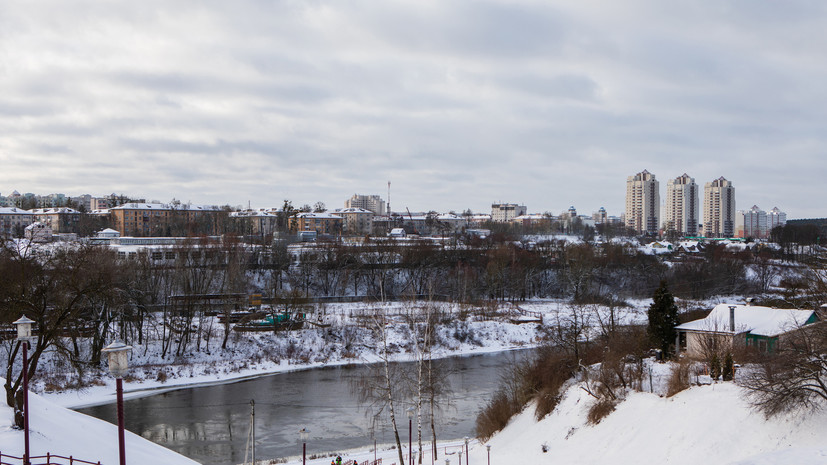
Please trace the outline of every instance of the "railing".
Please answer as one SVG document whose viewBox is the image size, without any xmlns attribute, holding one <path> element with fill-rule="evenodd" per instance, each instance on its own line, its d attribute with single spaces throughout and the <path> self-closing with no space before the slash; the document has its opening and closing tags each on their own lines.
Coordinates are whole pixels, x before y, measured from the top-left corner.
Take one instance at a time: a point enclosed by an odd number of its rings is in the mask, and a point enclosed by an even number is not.
<svg viewBox="0 0 827 465">
<path fill-rule="evenodd" d="M 71 457 L 73 456 L 66 457 L 57 455 L 48 454 L 41 456 L 34 456 L 30 457 L 29 464 L 32 465 L 101 465 L 101 461 L 91 462 Z M 0 453 L 0 465 L 24 465 L 23 457 Z"/>
</svg>

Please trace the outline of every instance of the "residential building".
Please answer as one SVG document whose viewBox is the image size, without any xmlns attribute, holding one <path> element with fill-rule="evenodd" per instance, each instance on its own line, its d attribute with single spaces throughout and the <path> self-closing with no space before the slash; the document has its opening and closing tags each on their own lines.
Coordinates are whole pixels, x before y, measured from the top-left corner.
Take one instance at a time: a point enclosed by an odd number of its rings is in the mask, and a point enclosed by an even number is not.
<svg viewBox="0 0 827 465">
<path fill-rule="evenodd" d="M 342 232 L 343 218 L 327 213 L 319 213 L 307 212 L 305 213 L 300 213 L 290 218 L 290 230 L 297 233 L 304 231 L 314 231 L 319 235 L 326 235 L 337 236 Z"/>
<path fill-rule="evenodd" d="M 683 236 L 697 236 L 699 221 L 699 189 L 693 178 L 685 173 L 681 176 L 667 181 L 663 228 L 666 233 L 671 232 Z"/>
<path fill-rule="evenodd" d="M 769 232 L 776 227 L 785 225 L 787 221 L 787 214 L 775 207 L 768 213 L 767 227 Z"/>
<path fill-rule="evenodd" d="M 52 240 L 53 232 L 49 226 L 40 222 L 34 222 L 25 228 L 24 237 L 33 242 L 48 242 Z"/>
<path fill-rule="evenodd" d="M 354 194 L 351 198 L 345 201 L 345 208 L 359 208 L 371 211 L 378 216 L 382 216 L 386 215 L 386 203 L 379 195 L 362 195 Z"/>
<path fill-rule="evenodd" d="M 595 223 L 599 224 L 603 224 L 607 223 L 608 219 L 607 211 L 604 207 L 600 207 L 600 209 L 592 214 L 592 217 Z"/>
<path fill-rule="evenodd" d="M 758 206 L 754 205 L 750 210 L 740 210 L 736 212 L 735 231 L 735 237 L 744 238 L 767 238 L 769 233 L 768 224 L 768 217 L 767 212 L 761 210 Z"/>
<path fill-rule="evenodd" d="M 26 227 L 33 223 L 34 219 L 34 215 L 30 212 L 16 207 L 0 207 L 0 236 L 15 237 L 22 237 Z"/>
<path fill-rule="evenodd" d="M 90 208 L 86 211 L 90 211 L 107 209 L 114 206 L 110 201 L 110 199 L 105 197 L 92 197 L 90 200 Z"/>
<path fill-rule="evenodd" d="M 511 222 L 514 224 L 520 225 L 524 227 L 550 227 L 551 223 L 551 217 L 548 215 L 537 213 L 533 214 L 527 214 L 521 215 L 512 219 Z"/>
<path fill-rule="evenodd" d="M 370 210 L 362 208 L 351 207 L 337 210 L 330 214 L 341 217 L 343 221 L 342 227 L 345 234 L 350 235 L 357 235 L 364 236 L 372 233 L 373 227 L 374 212 Z"/>
<path fill-rule="evenodd" d="M 703 220 L 704 236 L 714 238 L 723 238 L 734 237 L 735 231 L 735 189 L 731 181 L 726 180 L 723 176 L 713 181 L 705 184 L 704 199 L 704 215 Z"/>
<path fill-rule="evenodd" d="M 626 201 L 625 218 L 627 227 L 634 230 L 638 234 L 658 235 L 660 223 L 659 218 L 660 212 L 659 183 L 654 175 L 645 170 L 635 175 L 627 177 Z"/>
<path fill-rule="evenodd" d="M 785 343 L 789 335 L 801 329 L 803 326 L 816 323 L 820 320 L 814 310 L 780 309 L 760 306 L 721 304 L 714 307 L 707 317 L 685 323 L 675 327 L 678 334 L 677 347 L 691 357 L 708 357 L 710 351 L 721 352 L 730 351 L 739 346 L 753 347 L 760 352 L 776 352 L 781 344 Z"/>
<path fill-rule="evenodd" d="M 81 215 L 79 211 L 66 207 L 57 207 L 55 208 L 43 208 L 30 210 L 34 217 L 34 221 L 42 223 L 48 226 L 54 234 L 73 233 L 77 233 Z"/>
<path fill-rule="evenodd" d="M 229 215 L 230 220 L 234 223 L 234 230 L 243 235 L 247 235 L 268 236 L 276 233 L 278 224 L 278 215 L 262 209 L 258 210 L 251 209 L 232 212 Z"/>
<path fill-rule="evenodd" d="M 491 221 L 503 223 L 509 222 L 516 217 L 527 214 L 527 207 L 523 205 L 513 204 L 492 204 Z"/>
<path fill-rule="evenodd" d="M 184 204 L 145 203 L 126 203 L 109 209 L 113 227 L 123 236 L 129 236 L 148 237 L 217 235 L 220 230 L 221 219 L 229 214 L 216 206 L 207 206 Z"/>
</svg>

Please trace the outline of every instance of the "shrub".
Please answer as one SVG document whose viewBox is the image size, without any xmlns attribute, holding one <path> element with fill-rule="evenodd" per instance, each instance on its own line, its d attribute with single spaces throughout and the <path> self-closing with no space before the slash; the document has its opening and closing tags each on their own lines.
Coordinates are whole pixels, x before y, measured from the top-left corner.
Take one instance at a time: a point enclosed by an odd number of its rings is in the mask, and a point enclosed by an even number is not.
<svg viewBox="0 0 827 465">
<path fill-rule="evenodd" d="M 604 418 L 614 411 L 616 406 L 616 401 L 608 397 L 604 397 L 596 401 L 591 407 L 587 415 L 587 420 L 588 424 L 595 425 L 599 423 Z"/>
<path fill-rule="evenodd" d="M 667 397 L 670 397 L 690 387 L 690 372 L 691 362 L 682 359 L 681 361 L 673 365 L 667 387 Z"/>
</svg>

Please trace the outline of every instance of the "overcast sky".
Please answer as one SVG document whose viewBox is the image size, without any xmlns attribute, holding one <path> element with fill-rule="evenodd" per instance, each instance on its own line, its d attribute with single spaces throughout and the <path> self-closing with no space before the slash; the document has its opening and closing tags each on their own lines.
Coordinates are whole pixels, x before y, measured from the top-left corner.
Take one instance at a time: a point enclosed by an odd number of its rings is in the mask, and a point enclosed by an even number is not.
<svg viewBox="0 0 827 465">
<path fill-rule="evenodd" d="M 296 205 L 321 201 L 336 209 L 353 193 L 386 195 L 390 180 L 392 209 L 489 212 L 492 201 L 524 203 L 530 212 L 560 212 L 572 205 L 588 214 L 604 205 L 612 216 L 623 213 L 626 177 L 646 169 L 658 176 L 663 197 L 666 180 L 687 173 L 701 185 L 723 175 L 735 184 L 737 209 L 779 207 L 793 217 L 827 217 L 827 39 L 827 1 L 591 1 L 307 0 L 125 1 L 5 0 L 0 7 L 0 191 L 105 195 L 113 192 L 166 201 L 270 207 L 289 199 Z"/>
</svg>

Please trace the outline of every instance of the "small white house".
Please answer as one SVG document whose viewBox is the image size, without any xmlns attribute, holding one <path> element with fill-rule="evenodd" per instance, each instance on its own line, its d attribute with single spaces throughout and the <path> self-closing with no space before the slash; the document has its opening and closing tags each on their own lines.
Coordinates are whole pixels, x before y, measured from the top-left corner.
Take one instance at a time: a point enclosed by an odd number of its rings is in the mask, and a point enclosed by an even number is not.
<svg viewBox="0 0 827 465">
<path fill-rule="evenodd" d="M 406 231 L 402 228 L 394 228 L 389 232 L 389 237 L 396 238 L 403 238 L 407 236 Z"/>
<path fill-rule="evenodd" d="M 34 222 L 25 228 L 24 233 L 25 238 L 33 242 L 51 242 L 53 233 L 49 225 L 39 222 Z"/>
</svg>

